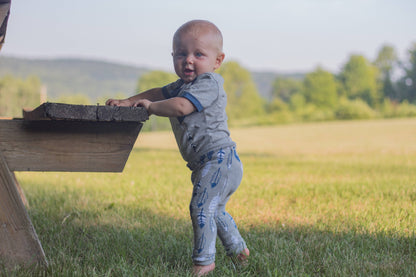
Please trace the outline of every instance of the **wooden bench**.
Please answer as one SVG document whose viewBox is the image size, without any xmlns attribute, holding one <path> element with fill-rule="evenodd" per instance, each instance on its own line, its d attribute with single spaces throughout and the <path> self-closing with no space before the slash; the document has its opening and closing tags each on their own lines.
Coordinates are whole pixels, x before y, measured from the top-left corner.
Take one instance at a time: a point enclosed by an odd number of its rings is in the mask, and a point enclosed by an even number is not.
<svg viewBox="0 0 416 277">
<path fill-rule="evenodd" d="M 8 268 L 18 265 L 29 265 L 36 264 L 47 265 L 47 261 L 41 245 L 24 205 L 14 171 L 60 171 L 83 172 L 121 172 L 123 169 L 143 124 L 149 118 L 145 109 L 140 107 L 118 107 L 73 105 L 54 103 L 45 103 L 32 111 L 24 113 L 23 119 L 7 119 L 0 120 L 0 262 Z"/>
</svg>

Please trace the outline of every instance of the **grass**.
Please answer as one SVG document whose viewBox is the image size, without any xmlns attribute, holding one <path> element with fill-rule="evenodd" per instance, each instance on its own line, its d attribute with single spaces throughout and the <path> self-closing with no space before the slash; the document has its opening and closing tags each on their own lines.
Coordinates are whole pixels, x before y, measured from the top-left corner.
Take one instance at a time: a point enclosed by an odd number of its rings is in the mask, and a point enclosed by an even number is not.
<svg viewBox="0 0 416 277">
<path fill-rule="evenodd" d="M 251 251 L 250 265 L 245 268 L 236 268 L 218 243 L 215 276 L 416 276 L 416 119 L 332 122 L 231 130 L 246 170 L 242 184 L 229 203 L 228 210 L 234 217 Z M 190 172 L 181 159 L 171 133 L 141 133 L 123 173 L 46 173 L 20 172 L 17 176 L 30 203 L 29 212 L 49 262 L 49 268 L 30 271 L 21 267 L 6 273 L 11 276 L 62 276 L 190 276 L 192 240 L 191 224 L 189 219 L 188 204 L 191 195 Z"/>
</svg>

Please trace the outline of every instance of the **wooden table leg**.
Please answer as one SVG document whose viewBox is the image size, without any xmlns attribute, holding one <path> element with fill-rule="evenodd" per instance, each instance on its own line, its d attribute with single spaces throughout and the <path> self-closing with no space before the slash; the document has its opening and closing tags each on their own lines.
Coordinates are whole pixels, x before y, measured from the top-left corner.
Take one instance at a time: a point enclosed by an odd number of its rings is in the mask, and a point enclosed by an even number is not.
<svg viewBox="0 0 416 277">
<path fill-rule="evenodd" d="M 19 193 L 21 199 L 23 203 L 27 210 L 29 207 L 29 203 L 22 188 L 19 183 L 16 177 L 15 172 L 11 172 L 17 189 Z"/>
<path fill-rule="evenodd" d="M 29 265 L 36 264 L 47 265 L 46 258 L 40 242 L 19 194 L 16 184 L 13 172 L 10 171 L 6 162 L 0 152 L 0 263 L 2 263 L 8 268 L 12 268 L 16 265 Z"/>
</svg>

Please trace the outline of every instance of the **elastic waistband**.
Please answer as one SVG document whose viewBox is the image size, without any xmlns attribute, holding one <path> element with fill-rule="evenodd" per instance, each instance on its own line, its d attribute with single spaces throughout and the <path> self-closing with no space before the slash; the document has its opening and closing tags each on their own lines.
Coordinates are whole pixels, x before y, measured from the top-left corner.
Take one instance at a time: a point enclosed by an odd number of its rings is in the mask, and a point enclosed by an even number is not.
<svg viewBox="0 0 416 277">
<path fill-rule="evenodd" d="M 193 171 L 203 166 L 205 163 L 214 159 L 221 155 L 225 155 L 227 153 L 226 150 L 231 149 L 235 152 L 236 144 L 226 146 L 217 148 L 210 150 L 203 154 L 199 156 L 195 159 L 187 163 L 187 167 L 192 171 Z"/>
</svg>

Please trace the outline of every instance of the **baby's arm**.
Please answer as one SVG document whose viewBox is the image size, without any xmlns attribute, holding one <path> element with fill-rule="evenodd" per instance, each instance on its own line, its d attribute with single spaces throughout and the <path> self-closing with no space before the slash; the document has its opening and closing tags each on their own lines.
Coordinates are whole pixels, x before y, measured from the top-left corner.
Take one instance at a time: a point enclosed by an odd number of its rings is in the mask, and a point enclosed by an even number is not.
<svg viewBox="0 0 416 277">
<path fill-rule="evenodd" d="M 115 106 L 135 106 L 133 107 L 141 106 L 145 107 L 149 114 L 149 115 L 154 114 L 159 116 L 172 117 L 176 117 L 188 115 L 196 110 L 194 105 L 187 99 L 182 97 L 175 97 L 167 99 L 164 96 L 162 92 L 162 88 L 154 88 L 125 99 L 109 99 L 106 101 L 106 105 Z"/>
<path fill-rule="evenodd" d="M 153 102 L 146 99 L 142 99 L 137 101 L 137 105 L 145 107 L 149 114 L 150 115 L 155 114 L 153 115 L 168 117 L 179 117 L 187 115 L 195 111 L 196 109 L 194 105 L 187 99 L 183 97 L 174 97 L 167 99 Z"/>
<path fill-rule="evenodd" d="M 157 101 L 164 100 L 165 98 L 162 92 L 162 88 L 154 88 L 149 90 L 148 90 L 141 93 L 125 99 L 109 99 L 106 101 L 106 105 L 115 106 L 139 106 L 138 101 L 145 99 L 152 101 Z"/>
</svg>

